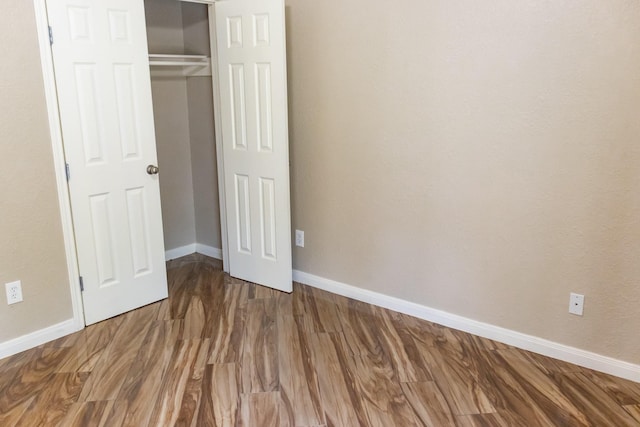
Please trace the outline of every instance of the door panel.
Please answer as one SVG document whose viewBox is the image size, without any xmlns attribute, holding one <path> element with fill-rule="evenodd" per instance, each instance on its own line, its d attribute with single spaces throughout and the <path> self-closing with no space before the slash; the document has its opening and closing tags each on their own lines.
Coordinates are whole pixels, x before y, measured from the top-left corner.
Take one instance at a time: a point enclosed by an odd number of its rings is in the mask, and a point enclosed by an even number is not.
<svg viewBox="0 0 640 427">
<path fill-rule="evenodd" d="M 86 324 L 90 324 L 167 297 L 167 288 L 158 175 L 147 175 L 146 166 L 157 163 L 143 0 L 47 0 L 47 13 L 54 37 L 52 48 L 66 160 L 70 166 L 69 186 L 79 267 L 84 283 L 83 300 Z"/>
<path fill-rule="evenodd" d="M 223 150 L 225 193 L 230 275 L 289 292 L 292 288 L 291 245 L 286 69 L 284 19 L 284 4 L 282 0 L 230 0 L 215 3 L 217 63 L 220 99 L 221 130 Z"/>
</svg>

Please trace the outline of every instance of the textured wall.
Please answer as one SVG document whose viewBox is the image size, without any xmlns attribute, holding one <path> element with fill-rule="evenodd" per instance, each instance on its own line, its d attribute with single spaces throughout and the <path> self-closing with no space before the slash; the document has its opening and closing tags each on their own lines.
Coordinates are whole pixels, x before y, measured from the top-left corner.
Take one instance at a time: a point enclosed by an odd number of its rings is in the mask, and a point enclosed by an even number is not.
<svg viewBox="0 0 640 427">
<path fill-rule="evenodd" d="M 293 268 L 489 323 L 640 364 L 640 261 L 640 3 L 635 0 L 472 1 L 408 0 L 392 4 L 379 0 L 328 1 L 288 0 L 287 5 L 293 226 L 305 230 L 306 248 L 295 248 Z M 570 290 L 586 294 L 584 318 L 567 314 Z"/>
<path fill-rule="evenodd" d="M 221 248 L 221 239 L 216 157 L 213 115 L 212 81 L 210 77 L 188 77 L 187 82 L 191 151 L 192 173 L 194 196 L 194 206 L 196 237 L 197 242 L 215 248 Z"/>
<path fill-rule="evenodd" d="M 294 265 L 297 269 L 639 364 L 640 286 L 640 223 L 640 120 L 640 4 L 634 0 L 517 2 L 493 0 L 489 2 L 407 0 L 390 7 L 389 2 L 287 0 L 293 226 L 306 230 L 306 248 L 294 250 Z M 0 283 L 22 278 L 26 302 L 9 307 L 0 301 L 0 323 L 13 325 L 0 331 L 1 341 L 71 318 L 71 311 L 31 2 L 14 2 L 3 5 L 0 30 L 3 36 L 0 90 L 0 127 L 4 162 L 0 171 L 1 211 Z M 584 318 L 566 314 L 570 290 L 587 294 Z"/>
<path fill-rule="evenodd" d="M 55 179 L 34 15 L 33 2 L 5 2 L 0 13 L 0 52 L 3 59 L 0 63 L 0 120 L 0 156 L 3 160 L 0 169 L 0 287 L 0 343 L 69 319 L 73 317 Z M 22 280 L 24 302 L 7 307 L 4 292 L 4 282 Z"/>
<path fill-rule="evenodd" d="M 194 203 L 189 125 L 187 87 L 185 78 L 152 77 L 152 91 L 158 161 L 160 169 L 160 186 L 165 249 L 169 250 L 196 242 Z"/>
<path fill-rule="evenodd" d="M 186 78 L 189 113 L 189 124 L 191 148 L 192 175 L 193 179 L 195 224 L 197 242 L 206 245 L 217 248 L 221 248 L 221 240 L 215 141 L 212 79 L 208 76 Z M 185 53 L 210 55 L 209 34 L 209 23 L 206 5 L 186 2 L 182 2 L 182 11 L 184 34 L 184 45 Z"/>
</svg>

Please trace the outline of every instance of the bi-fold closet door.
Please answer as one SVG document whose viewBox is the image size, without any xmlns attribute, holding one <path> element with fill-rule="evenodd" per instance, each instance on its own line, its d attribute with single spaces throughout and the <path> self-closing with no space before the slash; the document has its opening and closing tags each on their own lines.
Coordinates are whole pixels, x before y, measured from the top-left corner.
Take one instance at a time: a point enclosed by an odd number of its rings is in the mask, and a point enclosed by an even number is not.
<svg viewBox="0 0 640 427">
<path fill-rule="evenodd" d="M 159 185 L 163 174 L 155 174 L 156 152 L 143 0 L 47 0 L 47 15 L 55 37 L 52 49 L 65 153 L 71 174 L 69 186 L 79 269 L 84 281 L 83 300 L 86 325 L 167 297 L 167 291 Z M 286 291 L 292 291 L 285 44 L 283 0 L 228 0 L 208 5 L 211 32 L 212 68 L 222 232 L 225 265 L 232 276 Z"/>
<path fill-rule="evenodd" d="M 292 288 L 288 123 L 284 0 L 231 0 L 216 3 L 209 8 L 215 15 L 214 72 L 217 76 L 219 91 L 216 104 L 220 111 L 220 134 L 222 155 L 228 250 L 230 275 L 290 292 Z"/>
</svg>

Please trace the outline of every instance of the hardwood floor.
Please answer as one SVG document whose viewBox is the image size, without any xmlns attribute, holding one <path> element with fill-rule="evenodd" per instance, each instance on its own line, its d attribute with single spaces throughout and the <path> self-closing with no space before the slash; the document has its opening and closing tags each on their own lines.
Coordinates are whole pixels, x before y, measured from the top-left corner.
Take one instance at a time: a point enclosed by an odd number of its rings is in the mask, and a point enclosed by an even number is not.
<svg viewBox="0 0 640 427">
<path fill-rule="evenodd" d="M 621 426 L 640 426 L 640 384 L 616 378 L 298 284 L 290 295 L 230 278 L 222 273 L 220 262 L 195 254 L 168 263 L 170 298 L 100 323 L 69 336 L 0 361 L 0 426 L 291 426 Z"/>
</svg>

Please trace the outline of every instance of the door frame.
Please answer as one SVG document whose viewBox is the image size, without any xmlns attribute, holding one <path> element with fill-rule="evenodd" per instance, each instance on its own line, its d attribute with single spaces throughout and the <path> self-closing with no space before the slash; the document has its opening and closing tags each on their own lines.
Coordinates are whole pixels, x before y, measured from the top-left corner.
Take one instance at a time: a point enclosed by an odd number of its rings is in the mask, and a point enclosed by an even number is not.
<svg viewBox="0 0 640 427">
<path fill-rule="evenodd" d="M 214 121 L 215 144 L 217 167 L 217 177 L 219 201 L 219 210 L 221 237 L 223 271 L 229 274 L 229 260 L 228 233 L 226 213 L 226 206 L 225 181 L 222 138 L 222 130 L 221 125 L 222 121 L 220 108 L 221 102 L 219 75 L 215 66 L 218 57 L 217 48 L 215 9 L 214 3 L 208 3 L 207 9 L 209 25 L 209 32 L 212 68 L 212 77 Z"/>
<path fill-rule="evenodd" d="M 80 287 L 80 278 L 71 210 L 69 190 L 67 186 L 65 160 L 60 117 L 59 111 L 52 51 L 49 41 L 49 26 L 46 7 L 46 0 L 34 0 L 37 35 L 40 53 L 45 96 L 56 179 L 56 183 L 63 236 L 73 314 L 74 327 L 77 332 L 85 327 L 84 314 L 84 309 Z"/>
</svg>

